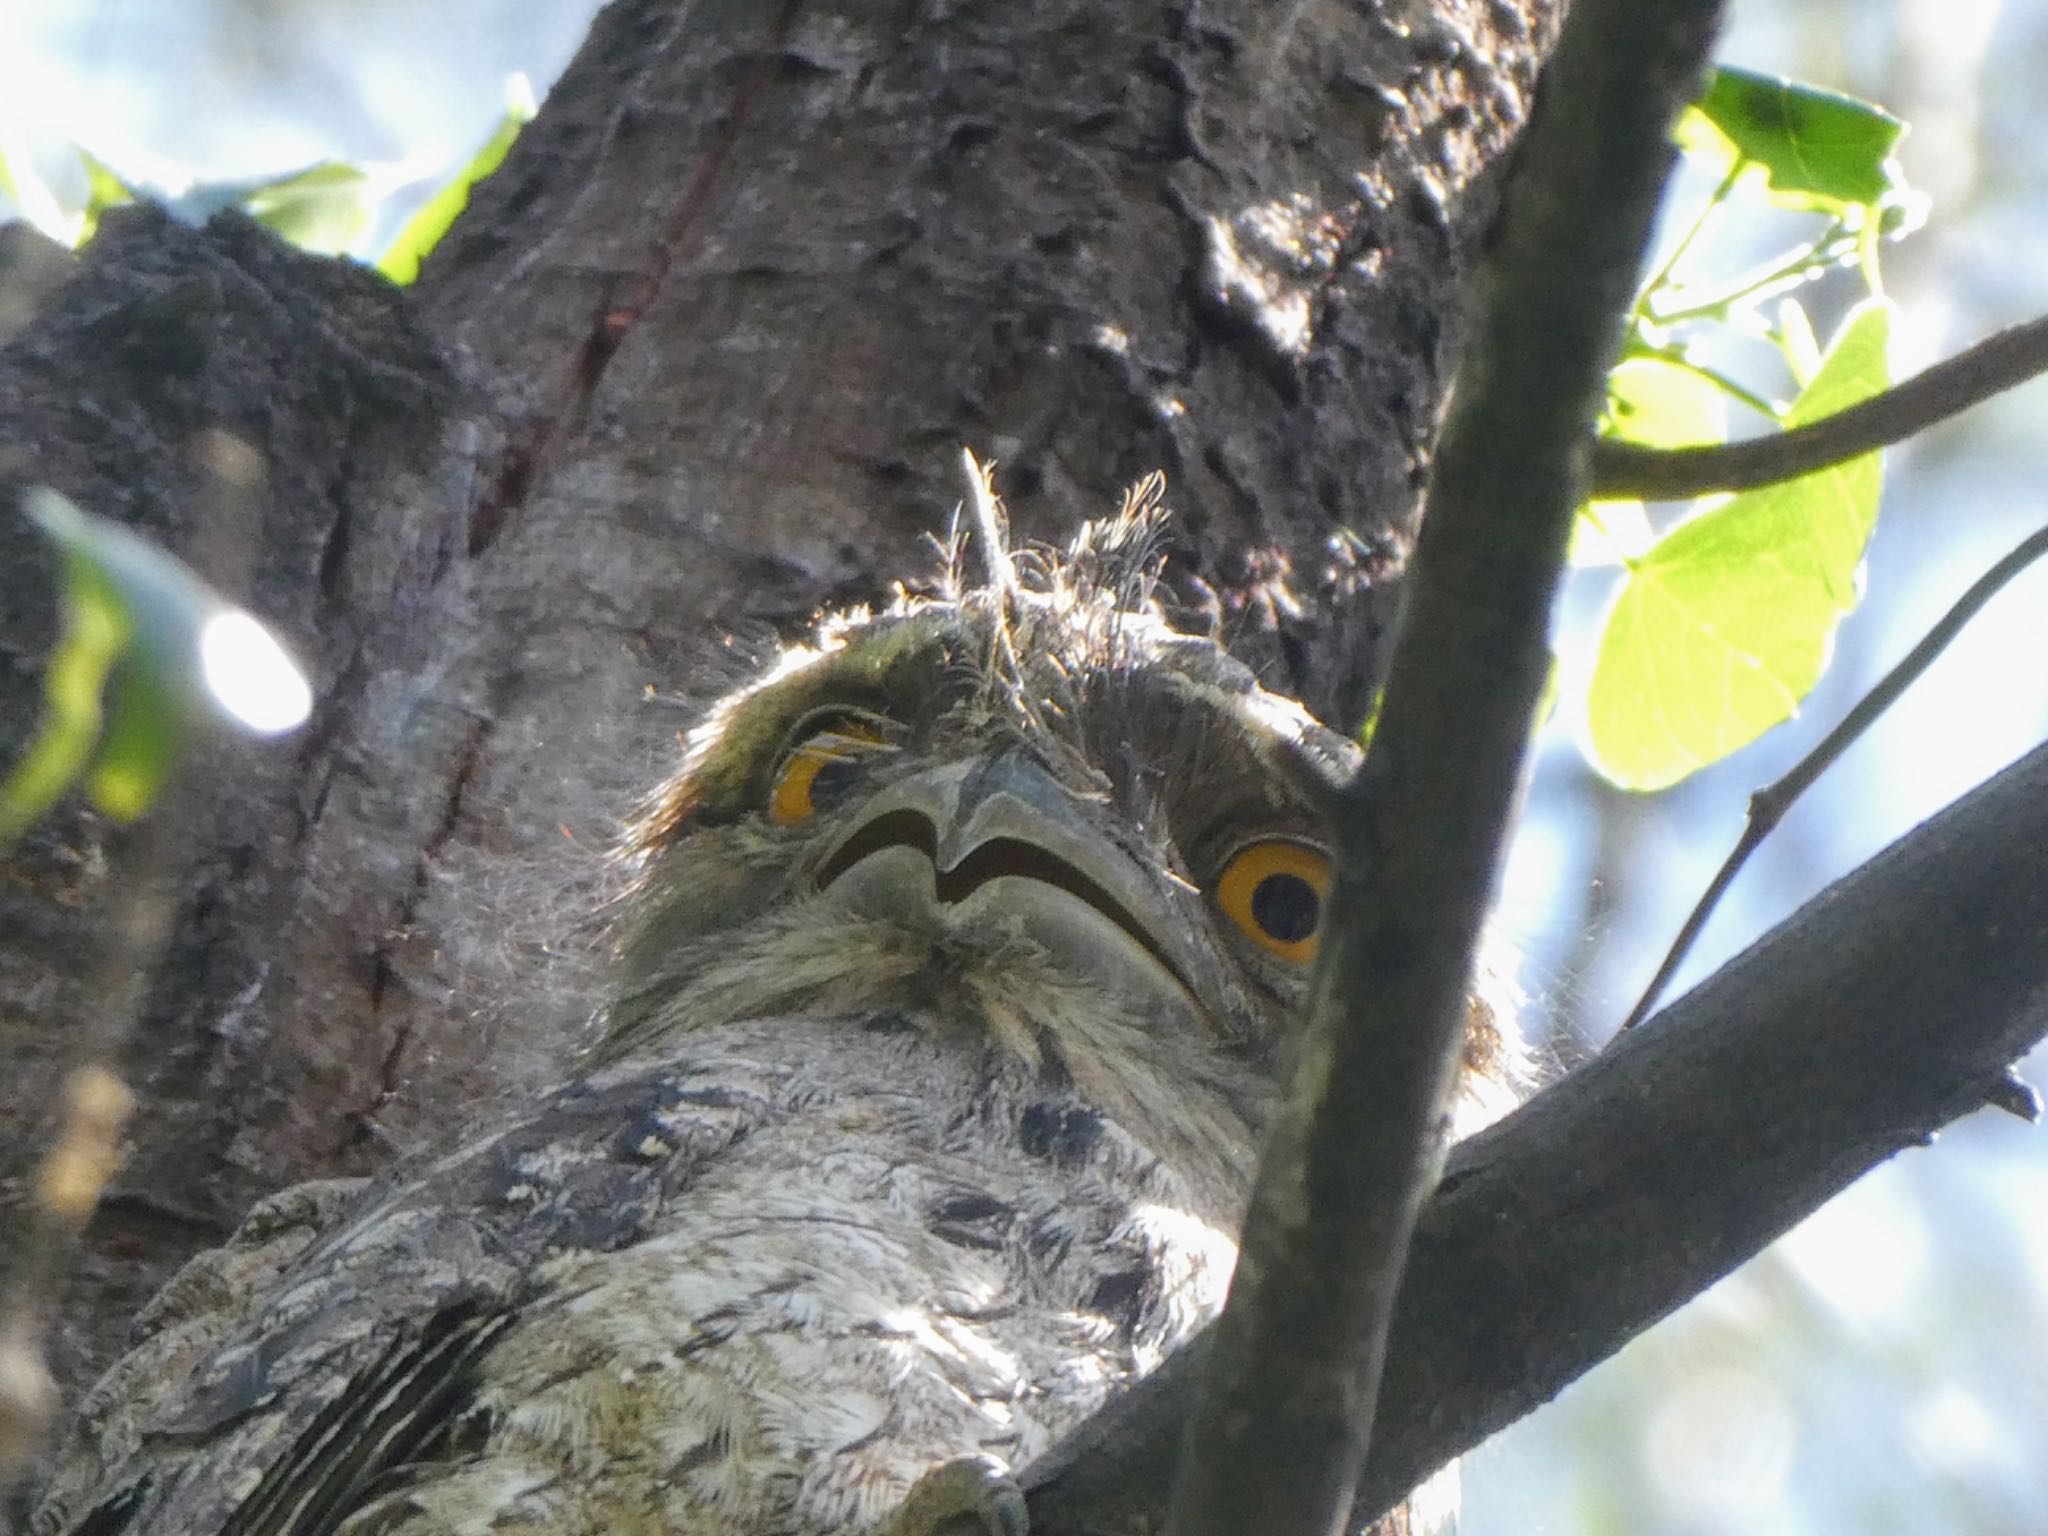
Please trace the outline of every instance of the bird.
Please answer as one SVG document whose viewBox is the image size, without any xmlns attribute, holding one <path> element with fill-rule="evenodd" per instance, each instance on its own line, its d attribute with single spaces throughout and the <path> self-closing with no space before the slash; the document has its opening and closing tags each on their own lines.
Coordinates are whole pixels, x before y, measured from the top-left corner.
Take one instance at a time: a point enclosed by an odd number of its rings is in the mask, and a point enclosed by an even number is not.
<svg viewBox="0 0 2048 1536">
<path fill-rule="evenodd" d="M 873 608 L 834 613 L 705 713 L 620 843 L 623 897 L 598 1039 L 563 1083 L 372 1177 L 292 1187 L 258 1205 L 226 1246 L 193 1259 L 136 1320 L 133 1346 L 84 1397 L 30 1528 L 38 1536 L 653 1536 L 807 1536 L 847 1532 L 931 1536 L 963 1517 L 995 1536 L 1026 1528 L 1015 1474 L 1209 1321 L 1224 1303 L 1263 1128 L 1279 1093 L 1331 882 L 1330 809 L 1361 748 L 1260 683 L 1213 635 L 1179 626 L 1161 595 L 1162 483 L 1152 476 L 1060 550 L 1011 549 L 986 469 L 975 469 L 969 528 L 944 542 L 938 576 Z M 1511 1010 L 1474 996 L 1459 1114 L 1471 1123 L 1496 1113 L 1516 1074 Z"/>
</svg>

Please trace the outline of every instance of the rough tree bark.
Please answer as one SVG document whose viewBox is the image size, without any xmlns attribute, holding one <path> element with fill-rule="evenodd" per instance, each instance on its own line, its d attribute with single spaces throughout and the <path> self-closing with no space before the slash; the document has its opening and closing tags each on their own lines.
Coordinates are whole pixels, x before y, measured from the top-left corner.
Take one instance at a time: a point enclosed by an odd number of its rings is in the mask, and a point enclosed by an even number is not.
<svg viewBox="0 0 2048 1536">
<path fill-rule="evenodd" d="M 79 812 L 15 854 L 0 892 L 1 1179 L 13 1204 L 80 1019 L 106 995 L 89 981 L 121 892 L 153 881 L 173 902 L 172 938 L 146 984 L 125 1067 L 142 1097 L 132 1159 L 91 1231 L 58 1337 L 60 1374 L 73 1382 L 104 1364 L 135 1304 L 188 1252 L 223 1236 L 252 1198 L 291 1179 L 365 1169 L 571 1057 L 589 995 L 567 930 L 600 890 L 603 843 L 688 713 L 674 701 L 724 684 L 731 651 L 914 573 L 953 502 L 959 445 L 994 456 L 1022 534 L 1054 539 L 1159 466 L 1183 519 L 1171 555 L 1184 592 L 1216 606 L 1247 657 L 1332 719 L 1355 719 L 1372 685 L 1455 346 L 1458 280 L 1559 9 L 1554 0 L 1302 5 L 1061 3 L 1022 7 L 618 3 L 409 295 L 352 268 L 291 253 L 232 217 L 195 232 L 144 210 L 116 216 L 0 356 L 0 476 L 10 488 L 42 481 L 150 533 L 281 624 L 315 670 L 320 704 L 306 732 L 269 751 L 208 749 L 175 808 L 178 855 L 137 865 L 125 838 Z M 0 604 L 0 743 L 21 742 L 50 633 L 47 566 L 16 527 Z"/>
</svg>

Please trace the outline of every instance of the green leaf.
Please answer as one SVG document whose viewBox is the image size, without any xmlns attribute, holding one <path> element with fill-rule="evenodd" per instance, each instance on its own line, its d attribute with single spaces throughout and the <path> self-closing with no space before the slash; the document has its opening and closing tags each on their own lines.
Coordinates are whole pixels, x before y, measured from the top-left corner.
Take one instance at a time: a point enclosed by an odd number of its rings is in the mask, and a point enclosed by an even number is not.
<svg viewBox="0 0 2048 1536">
<path fill-rule="evenodd" d="M 133 653 L 112 679 L 107 726 L 88 780 L 88 793 L 94 805 L 116 820 L 131 821 L 141 816 L 156 798 L 179 759 L 189 722 L 182 701 L 147 659 Z"/>
<path fill-rule="evenodd" d="M 537 113 L 531 87 L 523 75 L 515 75 L 508 85 L 508 111 L 489 140 L 470 162 L 409 219 L 393 242 L 375 264 L 378 271 L 400 287 L 415 282 L 424 258 L 435 248 L 468 203 L 473 188 L 498 169 L 521 130 Z"/>
<path fill-rule="evenodd" d="M 1376 735 L 1384 700 L 1384 688 L 1374 690 L 1366 715 L 1354 734 L 1354 739 L 1361 748 L 1369 750 Z"/>
<path fill-rule="evenodd" d="M 63 628 L 45 679 L 46 706 L 36 740 L 0 789 L 0 846 L 14 839 L 84 774 L 93 802 L 110 815 L 129 820 L 147 808 L 173 764 L 194 709 L 208 706 L 247 729 L 267 735 L 299 723 L 310 704 L 308 685 L 279 645 L 253 618 L 227 602 L 181 562 L 119 524 L 85 513 L 56 492 L 39 487 L 24 498 L 28 514 L 61 551 Z M 110 710 L 101 708 L 110 675 L 114 681 Z"/>
<path fill-rule="evenodd" d="M 83 215 L 65 208 L 55 189 L 41 176 L 28 143 L 9 134 L 4 118 L 0 116 L 0 191 L 15 204 L 20 217 L 41 233 L 66 248 L 77 249 L 85 235 Z"/>
<path fill-rule="evenodd" d="M 66 552 L 62 561 L 61 630 L 44 675 L 45 706 L 35 739 L 0 787 L 0 849 L 6 848 L 54 805 L 87 768 L 101 731 L 101 689 L 132 633 L 127 614 L 109 582 L 92 562 Z"/>
<path fill-rule="evenodd" d="M 78 246 L 83 246 L 96 235 L 100 219 L 109 210 L 134 203 L 139 194 L 110 167 L 83 147 L 73 146 L 87 178 L 87 200 L 78 216 Z"/>
<path fill-rule="evenodd" d="M 336 254 L 348 251 L 372 224 L 378 194 L 364 171 L 352 166 L 328 162 L 258 186 L 240 200 L 246 212 L 294 246 L 317 253 Z"/>
<path fill-rule="evenodd" d="M 1724 66 L 1716 69 L 1703 96 L 1682 118 L 1676 133 L 1681 148 L 1729 167 L 1743 159 L 1763 167 L 1771 200 L 1784 206 L 1843 214 L 1854 208 L 1874 208 L 1905 192 L 1892 154 L 1905 128 L 1904 122 L 1870 103 L 1774 76 Z"/>
<path fill-rule="evenodd" d="M 1608 375 L 1606 400 L 1599 425 L 1600 435 L 1660 447 L 1719 442 L 1725 437 L 1724 395 L 1710 378 L 1652 352 L 1625 357 Z M 1654 539 L 1643 504 L 1633 499 L 1590 502 L 1579 510 L 1567 559 L 1574 568 L 1621 564 L 1644 554 Z"/>
<path fill-rule="evenodd" d="M 1655 355 L 1646 354 L 1625 358 L 1610 372 L 1607 382 L 1607 398 L 1600 424 L 1601 435 L 1661 448 L 1721 441 L 1726 432 L 1723 392 L 1709 379 L 1687 367 Z"/>
<path fill-rule="evenodd" d="M 24 149 L 4 139 L 0 139 L 0 195 L 20 207 L 26 203 L 22 184 L 24 180 L 31 182 L 40 182 Z M 21 165 L 18 173 L 15 167 L 18 160 Z"/>
<path fill-rule="evenodd" d="M 1802 389 L 1812 381 L 1819 371 L 1822 359 L 1810 320 L 1796 299 L 1788 296 L 1781 300 L 1767 335 L 1778 347 L 1794 379 Z"/>
<path fill-rule="evenodd" d="M 84 212 L 90 227 L 95 226 L 100 215 L 109 209 L 131 204 L 137 200 L 137 191 L 103 161 L 82 147 L 77 147 L 76 152 L 87 176 L 88 196 Z"/>
<path fill-rule="evenodd" d="M 1588 696 L 1589 751 L 1598 770 L 1623 788 L 1659 789 L 1726 755 L 1793 714 L 1825 666 L 1835 627 L 1858 599 L 1857 571 L 1874 522 L 1881 488 L 1881 459 L 1874 453 L 1806 477 L 1734 496 L 1681 522 L 1629 566 L 1605 625 Z M 1787 414 L 1788 427 L 1830 415 L 1886 387 L 1889 310 L 1873 301 L 1845 319 L 1818 373 Z"/>
</svg>

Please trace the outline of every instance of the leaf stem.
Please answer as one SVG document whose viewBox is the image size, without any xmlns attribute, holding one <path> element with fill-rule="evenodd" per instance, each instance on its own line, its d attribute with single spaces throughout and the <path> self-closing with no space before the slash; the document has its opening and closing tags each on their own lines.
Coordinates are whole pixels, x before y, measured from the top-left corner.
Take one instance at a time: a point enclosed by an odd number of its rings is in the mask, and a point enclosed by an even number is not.
<svg viewBox="0 0 2048 1536">
<path fill-rule="evenodd" d="M 1644 285 L 1635 307 L 1636 316 L 1646 316 L 1652 311 L 1655 294 L 1671 283 L 1673 273 L 1715 212 L 1731 194 L 1743 171 L 1754 162 L 1738 153 L 1727 173 L 1666 257 L 1653 277 Z"/>
<path fill-rule="evenodd" d="M 1727 322 L 1734 309 L 1803 285 L 1850 261 L 1860 251 L 1843 224 L 1837 220 L 1825 233 L 1772 264 L 1762 265 L 1727 283 L 1715 296 L 1669 310 L 1649 313 L 1648 318 L 1659 326 L 1672 326 L 1689 322 Z"/>
</svg>

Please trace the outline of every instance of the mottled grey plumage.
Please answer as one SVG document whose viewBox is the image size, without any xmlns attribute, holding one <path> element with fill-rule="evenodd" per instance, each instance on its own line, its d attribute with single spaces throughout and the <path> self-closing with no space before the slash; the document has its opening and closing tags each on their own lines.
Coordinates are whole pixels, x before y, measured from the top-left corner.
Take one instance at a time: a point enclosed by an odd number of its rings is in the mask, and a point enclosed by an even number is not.
<svg viewBox="0 0 2048 1536">
<path fill-rule="evenodd" d="M 33 1529 L 38 1532 L 453 1536 L 820 1533 L 881 1528 L 934 1466 L 975 1454 L 1020 1467 L 1172 1348 L 1221 1304 L 1257 1137 L 1314 937 L 1322 804 L 1356 754 L 1205 641 L 1174 632 L 1150 604 L 1143 549 L 1152 516 L 1136 505 L 1057 561 L 995 559 L 992 583 L 842 619 L 712 712 L 631 842 L 636 916 L 620 953 L 600 1067 L 500 1124 L 365 1185 L 305 1186 L 261 1206 L 229 1247 L 192 1263 L 144 1316 L 141 1342 L 91 1393 Z M 1482 1075 L 1498 1066 L 1500 1043 L 1485 1009 L 1474 1009 L 1473 1055 Z"/>
</svg>

